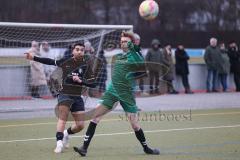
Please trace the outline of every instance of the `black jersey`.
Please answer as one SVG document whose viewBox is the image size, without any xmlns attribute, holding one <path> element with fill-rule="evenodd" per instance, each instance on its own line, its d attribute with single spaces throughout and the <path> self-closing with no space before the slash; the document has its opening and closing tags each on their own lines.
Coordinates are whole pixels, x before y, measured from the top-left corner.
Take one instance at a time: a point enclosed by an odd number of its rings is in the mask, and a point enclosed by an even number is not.
<svg viewBox="0 0 240 160">
<path fill-rule="evenodd" d="M 53 65 L 58 66 L 61 70 L 62 71 L 57 73 L 61 75 L 61 86 L 58 91 L 63 94 L 74 95 L 81 95 L 82 91 L 87 87 L 95 87 L 95 77 L 92 70 L 91 64 L 85 59 L 84 58 L 80 60 L 74 60 L 74 58 L 70 57 L 66 57 L 59 60 L 55 60 L 47 58 L 38 57 L 34 56 L 34 61 L 49 65 Z M 75 76 L 73 75 L 77 75 L 83 82 L 80 84 L 76 82 L 73 81 L 72 76 Z"/>
</svg>

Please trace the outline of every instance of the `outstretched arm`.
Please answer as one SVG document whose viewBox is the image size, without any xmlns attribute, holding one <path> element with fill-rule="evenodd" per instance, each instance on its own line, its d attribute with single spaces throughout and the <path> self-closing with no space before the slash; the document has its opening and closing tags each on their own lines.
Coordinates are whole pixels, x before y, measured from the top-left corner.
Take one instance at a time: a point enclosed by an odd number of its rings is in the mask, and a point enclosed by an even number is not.
<svg viewBox="0 0 240 160">
<path fill-rule="evenodd" d="M 49 65 L 53 65 L 57 66 L 57 64 L 55 60 L 48 58 L 34 56 L 33 59 L 35 61 L 39 62 L 43 64 Z"/>
<path fill-rule="evenodd" d="M 35 55 L 34 57 L 32 53 L 23 53 L 26 55 L 26 59 L 31 60 L 42 63 L 43 64 L 49 65 L 53 65 L 58 66 L 60 62 L 58 59 L 57 61 L 49 58 L 40 57 L 36 56 Z"/>
</svg>

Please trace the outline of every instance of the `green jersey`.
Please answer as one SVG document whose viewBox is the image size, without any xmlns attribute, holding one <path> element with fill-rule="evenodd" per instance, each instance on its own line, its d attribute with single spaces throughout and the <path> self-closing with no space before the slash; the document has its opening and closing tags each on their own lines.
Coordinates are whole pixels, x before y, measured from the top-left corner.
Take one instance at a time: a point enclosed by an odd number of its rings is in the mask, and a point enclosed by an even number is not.
<svg viewBox="0 0 240 160">
<path fill-rule="evenodd" d="M 143 57 L 138 54 L 135 50 L 132 50 L 127 53 L 124 53 L 118 54 L 113 57 L 112 66 L 112 80 L 109 85 L 108 84 L 107 90 L 102 98 L 102 104 L 108 107 L 108 108 L 112 108 L 114 103 L 118 100 L 123 107 L 125 111 L 135 113 L 137 110 L 134 93 L 133 92 L 135 81 L 133 74 L 134 73 L 143 69 L 144 69 L 144 61 Z"/>
<path fill-rule="evenodd" d="M 133 86 L 134 80 L 133 73 L 134 73 L 140 70 L 144 63 L 144 61 L 142 57 L 136 52 L 134 52 L 130 51 L 132 52 L 117 54 L 117 55 L 113 57 L 112 70 L 112 83 L 115 89 L 117 90 L 125 88 L 129 88 Z"/>
</svg>

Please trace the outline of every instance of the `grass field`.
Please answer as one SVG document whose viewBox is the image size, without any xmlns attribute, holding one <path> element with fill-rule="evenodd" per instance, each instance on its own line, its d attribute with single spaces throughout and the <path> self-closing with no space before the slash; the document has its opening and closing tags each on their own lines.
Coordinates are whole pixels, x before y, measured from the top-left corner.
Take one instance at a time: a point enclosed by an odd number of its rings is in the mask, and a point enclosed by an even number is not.
<svg viewBox="0 0 240 160">
<path fill-rule="evenodd" d="M 188 111 L 164 112 L 166 118 L 158 119 L 145 118 L 152 113 L 141 113 L 140 121 L 142 127 L 145 131 L 145 134 L 150 145 L 161 149 L 161 155 L 157 156 L 145 155 L 142 150 L 133 133 L 128 122 L 123 118 L 123 114 L 110 114 L 98 125 L 96 134 L 88 151 L 88 155 L 84 158 L 73 152 L 72 146 L 81 144 L 83 140 L 82 136 L 85 132 L 85 130 L 70 139 L 71 148 L 64 151 L 64 153 L 58 155 L 53 152 L 55 145 L 55 138 L 56 118 L 13 120 L 6 120 L 0 121 L 0 160 L 50 160 L 54 159 L 63 160 L 87 159 L 96 160 L 115 160 L 119 159 L 132 160 L 151 160 L 155 159 L 170 160 L 175 160 L 179 159 L 186 160 L 234 160 L 238 160 L 240 156 L 240 109 L 215 109 L 213 110 L 198 110 Z M 172 119 L 172 116 L 179 118 Z"/>
</svg>

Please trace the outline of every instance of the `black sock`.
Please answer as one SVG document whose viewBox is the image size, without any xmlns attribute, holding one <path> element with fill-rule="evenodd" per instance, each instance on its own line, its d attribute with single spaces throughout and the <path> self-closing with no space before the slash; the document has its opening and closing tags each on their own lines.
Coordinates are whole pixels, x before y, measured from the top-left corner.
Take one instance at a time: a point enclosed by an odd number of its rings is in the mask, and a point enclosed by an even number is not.
<svg viewBox="0 0 240 160">
<path fill-rule="evenodd" d="M 94 135 L 97 124 L 91 121 L 89 125 L 86 133 L 84 139 L 83 148 L 87 150 L 93 136 Z"/>
<path fill-rule="evenodd" d="M 63 140 L 64 135 L 63 132 L 57 132 L 56 135 L 56 140 L 58 141 L 59 140 Z"/>
<path fill-rule="evenodd" d="M 148 149 L 148 148 L 144 134 L 143 130 L 141 128 L 137 131 L 135 131 L 135 134 L 137 138 L 141 144 L 144 150 L 147 149 Z"/>
<path fill-rule="evenodd" d="M 70 126 L 67 130 L 67 133 L 70 135 L 75 133 L 71 130 L 71 128 Z"/>
</svg>

